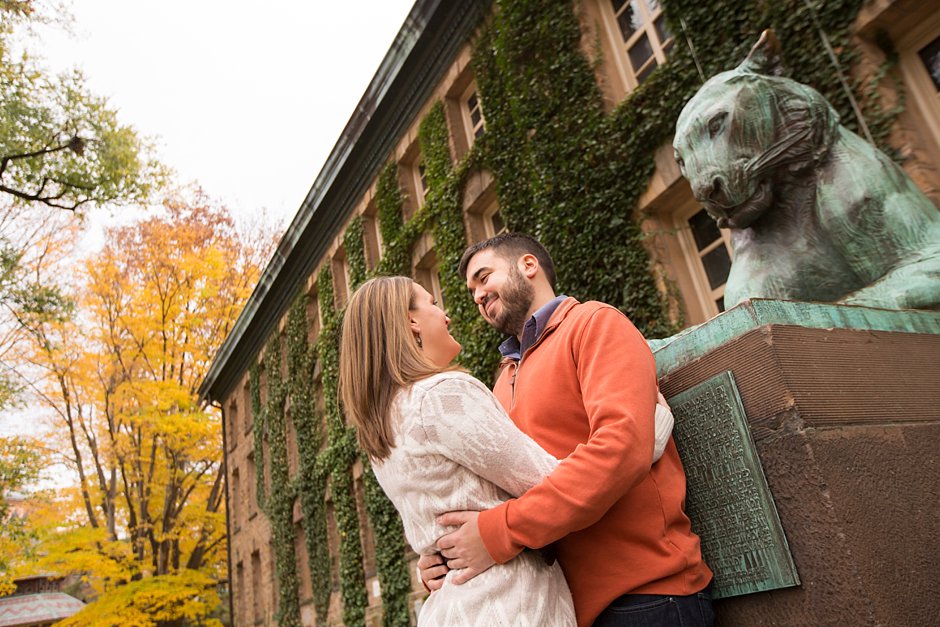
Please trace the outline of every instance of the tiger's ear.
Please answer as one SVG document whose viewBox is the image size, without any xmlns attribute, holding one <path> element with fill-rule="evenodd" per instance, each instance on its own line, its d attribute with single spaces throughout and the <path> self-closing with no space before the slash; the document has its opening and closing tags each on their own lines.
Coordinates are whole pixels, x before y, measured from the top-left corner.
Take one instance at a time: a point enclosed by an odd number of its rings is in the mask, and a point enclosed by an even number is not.
<svg viewBox="0 0 940 627">
<path fill-rule="evenodd" d="M 780 54 L 780 44 L 772 29 L 765 29 L 757 42 L 752 48 L 746 58 L 737 69 L 743 71 L 772 76 L 780 76 L 783 72 Z"/>
</svg>

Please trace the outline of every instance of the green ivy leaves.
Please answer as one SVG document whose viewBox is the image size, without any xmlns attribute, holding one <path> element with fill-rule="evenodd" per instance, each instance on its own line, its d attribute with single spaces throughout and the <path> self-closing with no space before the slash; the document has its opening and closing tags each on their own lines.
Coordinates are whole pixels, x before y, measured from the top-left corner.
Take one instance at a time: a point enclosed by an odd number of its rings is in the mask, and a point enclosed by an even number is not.
<svg viewBox="0 0 940 627">
<path fill-rule="evenodd" d="M 809 0 L 770 2 L 743 0 L 661 0 L 675 41 L 668 60 L 611 112 L 605 110 L 594 72 L 581 50 L 581 27 L 571 4 L 549 0 L 497 0 L 494 15 L 479 34 L 471 62 L 486 118 L 486 132 L 457 164 L 452 162 L 444 106 L 437 102 L 421 123 L 418 138 L 429 189 L 424 206 L 405 222 L 397 163 L 389 162 L 377 178 L 376 205 L 384 251 L 375 274 L 410 274 L 413 247 L 426 231 L 433 235 L 445 305 L 452 319 L 451 331 L 462 345 L 460 363 L 481 380 L 491 381 L 498 361 L 498 335 L 483 322 L 455 269 L 466 244 L 462 197 L 468 175 L 485 168 L 495 176 L 501 215 L 511 230 L 527 232 L 541 239 L 553 254 L 559 274 L 559 293 L 608 302 L 623 310 L 648 338 L 673 334 L 679 325 L 667 315 L 667 300 L 655 282 L 635 208 L 654 171 L 654 151 L 671 140 L 679 110 L 701 84 L 696 59 L 708 76 L 739 64 L 764 27 L 773 26 L 784 45 L 784 60 L 792 76 L 817 88 L 838 108 L 846 125 L 853 126 L 854 115 L 822 45 L 818 28 L 827 33 L 845 73 L 856 59 L 848 37 L 862 0 Z M 345 624 L 362 625 L 367 605 L 359 530 L 361 523 L 354 499 L 352 467 L 357 458 L 363 460 L 366 512 L 375 535 L 377 569 L 383 591 L 384 625 L 407 625 L 410 579 L 400 518 L 379 487 L 342 416 L 336 393 L 341 312 L 335 306 L 331 271 L 327 265 L 316 280 L 323 327 L 314 347 L 307 344 L 306 296 L 300 295 L 289 313 L 286 336 L 287 380 L 274 374 L 281 359 L 279 339 L 266 349 L 267 402 L 262 410 L 258 367 L 251 369 L 251 395 L 255 434 L 259 501 L 272 522 L 281 599 L 279 621 L 292 626 L 299 611 L 291 513 L 295 497 L 300 500 L 313 581 L 318 624 L 326 620 L 331 588 L 326 523 L 326 495 L 329 488 L 341 539 L 339 571 Z M 267 437 L 272 480 L 286 476 L 285 417 L 288 406 L 297 435 L 301 467 L 290 489 L 264 492 L 262 441 Z M 354 218 L 342 239 L 352 288 L 367 278 L 361 218 Z M 899 107 L 886 110 L 871 96 L 864 113 L 883 141 Z M 313 374 L 319 368 L 326 412 L 316 411 Z M 856 89 L 862 96 L 887 74 L 887 69 Z"/>
</svg>

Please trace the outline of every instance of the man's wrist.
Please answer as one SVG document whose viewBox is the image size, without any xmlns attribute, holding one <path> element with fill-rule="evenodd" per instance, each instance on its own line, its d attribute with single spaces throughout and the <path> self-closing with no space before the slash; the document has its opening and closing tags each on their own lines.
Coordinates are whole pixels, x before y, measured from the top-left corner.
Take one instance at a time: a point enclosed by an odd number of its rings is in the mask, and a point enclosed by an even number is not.
<svg viewBox="0 0 940 627">
<path fill-rule="evenodd" d="M 513 542 L 510 535 L 507 520 L 509 504 L 514 500 L 510 500 L 491 509 L 480 512 L 477 522 L 479 533 L 484 546 L 491 557 L 498 564 L 503 564 L 512 559 L 525 548 Z"/>
</svg>

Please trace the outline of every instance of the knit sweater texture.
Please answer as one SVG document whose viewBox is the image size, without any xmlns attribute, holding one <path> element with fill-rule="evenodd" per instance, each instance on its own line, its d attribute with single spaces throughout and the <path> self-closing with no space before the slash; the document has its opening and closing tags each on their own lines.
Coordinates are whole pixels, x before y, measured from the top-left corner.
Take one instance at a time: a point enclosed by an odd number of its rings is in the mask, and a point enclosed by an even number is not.
<svg viewBox="0 0 940 627">
<path fill-rule="evenodd" d="M 420 555 L 437 553 L 436 539 L 457 528 L 438 525 L 435 518 L 442 513 L 457 510 L 479 510 L 492 507 L 512 496 L 520 495 L 546 477 L 559 463 L 512 424 L 486 385 L 462 372 L 444 372 L 422 380 L 396 394 L 392 409 L 395 419 L 395 443 L 387 459 L 372 463 L 376 478 L 400 514 L 408 542 Z M 547 565 L 537 552 L 527 551 L 506 563 L 495 566 L 460 586 L 452 582 L 458 571 L 449 572 L 441 589 L 430 595 L 419 612 L 417 627 L 574 627 L 575 617 L 570 594 L 559 564 Z"/>
</svg>

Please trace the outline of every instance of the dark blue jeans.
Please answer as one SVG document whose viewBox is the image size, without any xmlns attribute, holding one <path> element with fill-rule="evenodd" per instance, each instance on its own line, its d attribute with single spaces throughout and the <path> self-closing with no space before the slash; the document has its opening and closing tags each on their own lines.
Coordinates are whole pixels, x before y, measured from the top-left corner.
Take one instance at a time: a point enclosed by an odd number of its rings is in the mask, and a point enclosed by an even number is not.
<svg viewBox="0 0 940 627">
<path fill-rule="evenodd" d="M 623 595 L 614 600 L 598 617 L 593 623 L 594 627 L 712 627 L 714 623 L 710 587 L 696 594 L 685 596 L 655 595 Z"/>
</svg>

